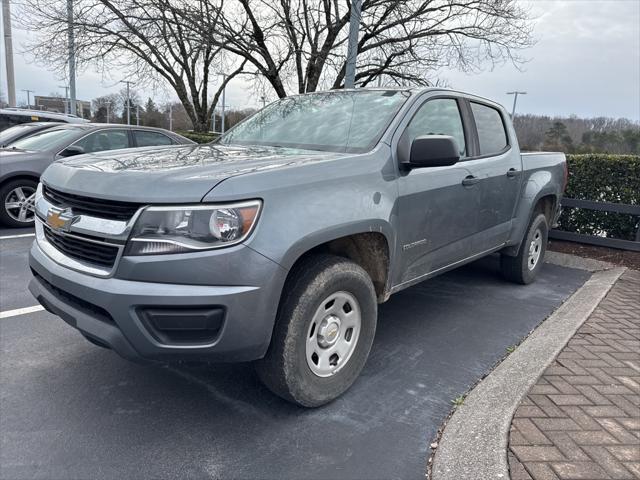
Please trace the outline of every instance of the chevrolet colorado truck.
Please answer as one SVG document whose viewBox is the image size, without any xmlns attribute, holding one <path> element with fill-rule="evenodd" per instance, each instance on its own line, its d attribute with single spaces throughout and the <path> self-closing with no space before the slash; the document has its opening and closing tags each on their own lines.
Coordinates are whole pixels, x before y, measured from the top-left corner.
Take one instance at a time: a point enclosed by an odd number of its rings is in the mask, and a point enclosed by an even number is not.
<svg viewBox="0 0 640 480">
<path fill-rule="evenodd" d="M 45 170 L 35 198 L 36 238 L 30 253 L 31 292 L 48 311 L 55 313 L 96 345 L 106 347 L 131 360 L 169 362 L 179 360 L 254 361 L 260 378 L 275 394 L 307 408 L 324 404 L 344 393 L 357 378 L 369 355 L 376 329 L 377 305 L 402 289 L 494 252 L 500 253 L 502 271 L 507 280 L 525 284 L 534 281 L 543 263 L 549 227 L 556 221 L 567 174 L 563 153 L 521 154 L 509 115 L 501 105 L 483 98 L 442 88 L 337 90 L 289 97 L 272 103 L 209 145 L 157 147 L 82 155 L 57 161 Z"/>
</svg>

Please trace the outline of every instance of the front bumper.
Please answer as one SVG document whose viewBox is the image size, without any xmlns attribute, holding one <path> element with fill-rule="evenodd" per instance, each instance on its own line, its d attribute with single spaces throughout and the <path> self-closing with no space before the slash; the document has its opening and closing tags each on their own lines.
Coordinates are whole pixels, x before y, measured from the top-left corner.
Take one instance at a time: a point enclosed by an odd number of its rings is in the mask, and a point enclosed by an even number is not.
<svg viewBox="0 0 640 480">
<path fill-rule="evenodd" d="M 28 287 L 38 301 L 49 311 L 57 315 L 87 336 L 111 348 L 124 357 L 133 360 L 169 361 L 178 360 L 249 361 L 263 357 L 269 344 L 281 291 L 287 272 L 274 262 L 243 245 L 221 250 L 192 254 L 172 255 L 123 259 L 113 277 L 101 278 L 73 270 L 55 262 L 34 242 L 30 254 L 30 266 L 35 276 Z M 205 342 L 174 342 L 158 337 L 141 311 L 145 309 L 170 309 L 175 312 L 212 308 L 225 312 L 222 324 L 215 337 Z M 244 277 L 245 283 L 237 282 Z M 182 283 L 189 278 L 191 283 Z"/>
</svg>

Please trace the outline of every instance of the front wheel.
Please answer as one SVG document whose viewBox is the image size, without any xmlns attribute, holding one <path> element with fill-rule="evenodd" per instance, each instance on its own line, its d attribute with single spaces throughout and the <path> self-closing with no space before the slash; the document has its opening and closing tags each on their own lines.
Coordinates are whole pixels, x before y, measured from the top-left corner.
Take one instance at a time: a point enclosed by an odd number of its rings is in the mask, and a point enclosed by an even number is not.
<svg viewBox="0 0 640 480">
<path fill-rule="evenodd" d="M 33 180 L 25 179 L 11 180 L 0 187 L 0 198 L 2 202 L 0 206 L 0 223 L 12 227 L 28 227 L 34 225 L 35 214 L 34 205 L 37 182 Z"/>
<path fill-rule="evenodd" d="M 524 238 L 520 246 L 518 255 L 513 257 L 502 254 L 501 259 L 501 269 L 504 277 L 508 280 L 517 283 L 524 284 L 528 284 L 534 281 L 542 266 L 547 245 L 548 237 L 548 224 L 545 214 L 539 213 L 532 218 Z"/>
<path fill-rule="evenodd" d="M 314 255 L 302 261 L 295 269 L 286 283 L 270 346 L 266 356 L 255 364 L 258 374 L 267 387 L 282 398 L 304 407 L 316 407 L 332 401 L 348 389 L 356 379 L 365 364 L 374 338 L 377 319 L 377 306 L 375 290 L 368 274 L 358 265 L 346 259 L 330 255 Z"/>
</svg>

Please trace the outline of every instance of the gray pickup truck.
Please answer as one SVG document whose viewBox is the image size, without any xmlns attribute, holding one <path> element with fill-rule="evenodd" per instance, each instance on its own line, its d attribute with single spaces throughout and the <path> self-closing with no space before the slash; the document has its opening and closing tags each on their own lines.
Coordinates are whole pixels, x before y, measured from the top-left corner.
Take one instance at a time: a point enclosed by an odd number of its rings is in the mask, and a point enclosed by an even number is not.
<svg viewBox="0 0 640 480">
<path fill-rule="evenodd" d="M 356 380 L 368 357 L 376 330 L 377 306 L 395 292 L 491 253 L 499 252 L 505 279 L 525 284 L 533 281 L 542 266 L 549 226 L 555 222 L 567 175 L 564 155 L 557 153 L 521 154 L 509 116 L 503 107 L 483 98 L 441 88 L 340 90 L 288 97 L 270 105 L 228 132 L 215 143 L 199 146 L 158 147 L 78 156 L 54 162 L 43 174 L 36 198 L 36 238 L 30 254 L 31 292 L 47 310 L 61 317 L 92 342 L 133 360 L 169 362 L 177 360 L 254 361 L 260 377 L 273 392 L 301 406 L 319 406 L 339 396 Z"/>
</svg>

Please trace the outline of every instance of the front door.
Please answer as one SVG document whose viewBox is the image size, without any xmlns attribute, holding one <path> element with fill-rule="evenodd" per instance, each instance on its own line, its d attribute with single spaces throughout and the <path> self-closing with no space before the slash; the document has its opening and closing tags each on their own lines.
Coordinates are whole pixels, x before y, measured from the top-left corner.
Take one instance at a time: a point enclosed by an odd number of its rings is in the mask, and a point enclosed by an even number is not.
<svg viewBox="0 0 640 480">
<path fill-rule="evenodd" d="M 396 285 L 406 283 L 451 264 L 469 257 L 472 253 L 473 236 L 478 230 L 477 213 L 479 198 L 478 189 L 475 183 L 464 185 L 463 181 L 473 174 L 462 161 L 452 166 L 402 170 L 399 179 L 398 220 L 399 256 L 402 260 L 399 278 L 394 279 Z M 462 159 L 468 156 L 469 134 L 466 135 L 461 113 L 462 100 L 450 97 L 437 97 L 426 100 L 417 110 L 403 132 L 400 141 L 409 145 L 417 136 L 438 134 L 451 136 L 456 140 Z"/>
</svg>

